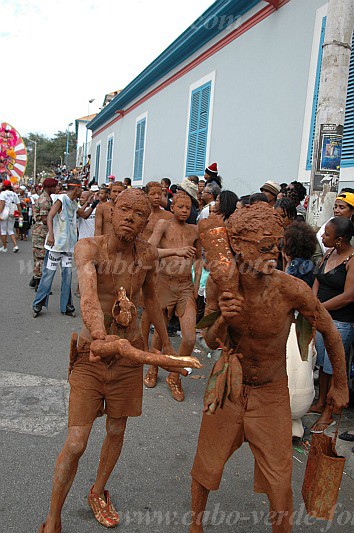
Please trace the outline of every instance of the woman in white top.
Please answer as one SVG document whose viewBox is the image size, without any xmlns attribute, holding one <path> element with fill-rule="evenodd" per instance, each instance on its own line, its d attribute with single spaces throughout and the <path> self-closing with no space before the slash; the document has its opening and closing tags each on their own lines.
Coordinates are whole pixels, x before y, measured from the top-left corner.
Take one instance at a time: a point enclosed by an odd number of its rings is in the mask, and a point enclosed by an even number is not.
<svg viewBox="0 0 354 533">
<path fill-rule="evenodd" d="M 1 238 L 3 246 L 0 248 L 0 252 L 7 253 L 7 236 L 8 234 L 14 246 L 13 251 L 15 253 L 19 251 L 14 233 L 15 216 L 8 213 L 11 212 L 11 204 L 16 204 L 20 217 L 22 213 L 21 207 L 18 195 L 13 191 L 11 182 L 8 180 L 3 181 L 3 187 L 0 196 L 0 220 Z"/>
</svg>

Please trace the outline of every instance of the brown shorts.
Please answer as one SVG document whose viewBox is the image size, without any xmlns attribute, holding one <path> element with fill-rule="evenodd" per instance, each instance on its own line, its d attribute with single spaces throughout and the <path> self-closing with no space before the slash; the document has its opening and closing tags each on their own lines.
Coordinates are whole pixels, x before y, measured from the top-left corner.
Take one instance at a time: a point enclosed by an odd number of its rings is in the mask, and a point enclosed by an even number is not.
<svg viewBox="0 0 354 533">
<path fill-rule="evenodd" d="M 210 490 L 218 490 L 225 464 L 234 451 L 238 449 L 244 441 L 248 441 L 255 459 L 254 480 L 254 492 L 266 493 L 271 503 L 271 509 L 277 512 L 288 511 L 292 514 L 292 491 L 291 487 L 292 469 L 292 429 L 290 405 L 287 378 L 278 381 L 260 386 L 253 386 L 243 385 L 240 396 L 236 404 L 227 401 L 222 409 L 218 409 L 214 415 L 204 414 L 201 426 L 197 450 L 191 473 L 192 477 L 203 486 Z"/>
<path fill-rule="evenodd" d="M 105 414 L 111 418 L 116 418 L 140 416 L 142 411 L 143 377 L 143 365 L 137 365 L 131 361 L 122 357 L 110 364 L 102 362 L 93 363 L 89 361 L 89 342 L 79 338 L 78 350 L 79 355 L 69 379 L 70 386 L 69 409 L 68 426 L 82 426 L 93 422 L 97 416 Z M 140 338 L 131 344 L 136 348 L 143 349 L 142 339 Z"/>
<path fill-rule="evenodd" d="M 158 292 L 158 297 L 162 310 L 166 312 L 169 319 L 172 315 L 174 309 L 176 316 L 181 317 L 183 316 L 188 302 L 191 301 L 196 309 L 196 303 L 194 297 L 194 287 L 191 276 L 183 278 L 171 275 L 166 275 L 160 271 L 157 282 Z"/>
</svg>

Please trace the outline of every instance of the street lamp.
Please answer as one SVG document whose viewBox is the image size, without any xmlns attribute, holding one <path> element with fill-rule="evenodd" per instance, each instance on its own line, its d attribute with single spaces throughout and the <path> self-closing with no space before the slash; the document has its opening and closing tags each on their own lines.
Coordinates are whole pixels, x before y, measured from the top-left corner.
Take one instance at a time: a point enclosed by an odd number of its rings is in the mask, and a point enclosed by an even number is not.
<svg viewBox="0 0 354 533">
<path fill-rule="evenodd" d="M 66 144 L 65 161 L 66 168 L 68 171 L 68 165 L 69 147 L 69 129 L 73 124 L 72 122 L 68 124 L 66 135 Z"/>
<path fill-rule="evenodd" d="M 87 163 L 87 155 L 88 133 L 88 129 L 86 124 L 86 138 L 85 142 L 84 159 L 84 167 Z M 88 101 L 88 105 L 87 122 L 89 121 L 89 108 L 90 104 L 96 99 L 89 99 Z"/>
<path fill-rule="evenodd" d="M 33 143 L 34 145 L 34 154 L 33 171 L 33 185 L 37 184 L 36 183 L 36 173 L 37 155 L 37 141 L 31 140 L 26 141 L 29 143 Z"/>
</svg>

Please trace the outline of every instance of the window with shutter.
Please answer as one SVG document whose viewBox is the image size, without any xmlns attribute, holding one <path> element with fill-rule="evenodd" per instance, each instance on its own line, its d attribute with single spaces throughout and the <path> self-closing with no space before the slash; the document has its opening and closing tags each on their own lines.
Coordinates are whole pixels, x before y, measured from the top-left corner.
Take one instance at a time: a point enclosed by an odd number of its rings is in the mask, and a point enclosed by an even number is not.
<svg viewBox="0 0 354 533">
<path fill-rule="evenodd" d="M 344 124 L 342 149 L 341 168 L 354 167 L 354 34 L 353 32 L 352 47 L 350 65 L 348 86 L 347 95 L 345 119 Z"/>
<path fill-rule="evenodd" d="M 99 143 L 96 148 L 96 153 L 95 170 L 95 179 L 98 183 L 99 174 L 100 158 L 100 154 L 101 146 Z"/>
<path fill-rule="evenodd" d="M 312 109 L 311 120 L 310 132 L 309 137 L 308 150 L 306 162 L 306 170 L 311 170 L 312 166 L 313 153 L 315 132 L 316 126 L 316 118 L 318 99 L 318 95 L 320 83 L 323 50 L 323 46 L 325 34 L 326 24 L 327 17 L 324 17 L 322 21 L 321 33 L 320 40 L 318 58 L 316 75 Z"/>
<path fill-rule="evenodd" d="M 134 152 L 134 164 L 133 181 L 142 181 L 143 177 L 144 150 L 145 144 L 146 117 L 145 118 L 137 122 L 136 129 L 135 154 Z"/>
<path fill-rule="evenodd" d="M 109 138 L 111 139 L 108 139 L 107 151 L 107 155 L 106 174 L 106 181 L 108 181 L 108 176 L 111 175 L 112 171 L 112 164 L 113 144 L 113 138 Z"/>
<path fill-rule="evenodd" d="M 194 174 L 197 175 L 204 175 L 208 133 L 209 113 L 211 89 L 211 81 L 192 91 L 191 99 L 187 156 L 186 171 L 186 175 Z"/>
</svg>

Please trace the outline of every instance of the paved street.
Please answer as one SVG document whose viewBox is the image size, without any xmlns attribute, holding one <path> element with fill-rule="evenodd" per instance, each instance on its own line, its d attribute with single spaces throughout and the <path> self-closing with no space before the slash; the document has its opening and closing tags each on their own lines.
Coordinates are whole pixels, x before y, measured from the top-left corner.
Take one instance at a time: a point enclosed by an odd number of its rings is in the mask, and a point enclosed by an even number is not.
<svg viewBox="0 0 354 533">
<path fill-rule="evenodd" d="M 1 478 L 0 533 L 35 533 L 45 517 L 49 503 L 53 465 L 65 439 L 68 395 L 67 376 L 69 339 L 72 331 L 80 331 L 80 317 L 72 318 L 61 315 L 58 308 L 59 274 L 55 280 L 49 310 L 45 311 L 36 319 L 32 319 L 31 304 L 35 293 L 27 286 L 30 279 L 31 242 L 19 242 L 20 253 L 0 254 L 1 305 L 0 316 L 1 340 L 0 371 L 0 416 Z M 186 401 L 180 405 L 171 398 L 164 380 L 166 373 L 161 370 L 158 385 L 154 390 L 145 390 L 143 416 L 129 421 L 122 456 L 109 482 L 110 496 L 123 517 L 119 531 L 163 533 L 167 532 L 183 533 L 188 531 L 190 500 L 190 470 L 195 450 L 201 415 L 203 393 L 207 379 L 184 379 Z M 209 524 L 205 528 L 205 532 L 252 532 L 271 531 L 262 518 L 269 508 L 265 496 L 253 494 L 253 462 L 249 447 L 245 444 L 232 458 L 227 465 L 220 491 L 210 495 L 208 508 L 211 512 Z M 85 499 L 94 480 L 101 445 L 104 435 L 104 420 L 100 419 L 95 423 L 87 450 L 81 461 L 76 479 L 63 511 L 63 533 L 101 532 L 105 529 L 95 521 Z M 340 506 L 333 525 L 306 517 L 302 507 L 301 488 L 307 457 L 294 449 L 294 467 L 293 484 L 296 510 L 300 512 L 294 531 L 320 531 L 348 532 L 354 529 L 353 480 L 344 473 L 339 499 Z M 191 375 L 207 376 L 213 362 L 203 352 L 195 354 L 201 357 L 205 367 Z M 79 312 L 79 302 L 75 297 L 75 304 Z"/>
</svg>

